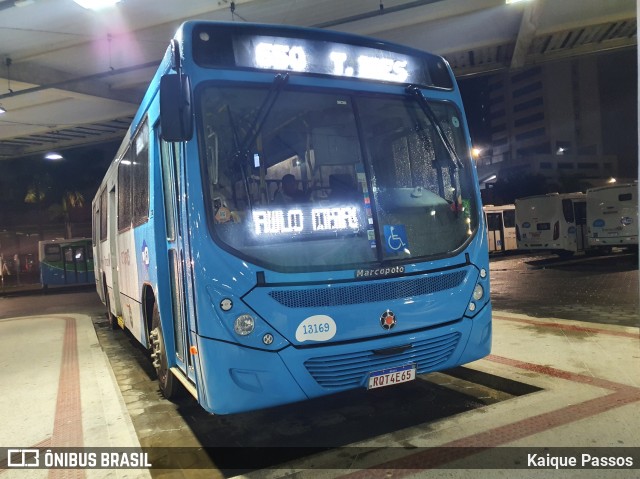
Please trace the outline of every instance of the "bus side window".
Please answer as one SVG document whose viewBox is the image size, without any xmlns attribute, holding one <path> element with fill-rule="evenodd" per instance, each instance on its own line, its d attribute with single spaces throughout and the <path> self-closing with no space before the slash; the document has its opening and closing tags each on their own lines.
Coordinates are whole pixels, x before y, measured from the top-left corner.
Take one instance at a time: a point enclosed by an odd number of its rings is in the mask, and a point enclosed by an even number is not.
<svg viewBox="0 0 640 479">
<path fill-rule="evenodd" d="M 45 260 L 48 261 L 60 261 L 61 259 L 61 250 L 59 245 L 55 244 L 50 244 L 52 245 L 45 245 Z"/>
<path fill-rule="evenodd" d="M 502 230 L 501 217 L 500 213 L 487 213 L 486 217 L 487 217 L 488 230 L 491 231 L 498 231 Z"/>
<path fill-rule="evenodd" d="M 632 199 L 632 193 L 624 193 L 626 194 L 621 194 L 618 196 L 618 200 L 622 202 L 623 201 L 631 201 Z"/>
<path fill-rule="evenodd" d="M 84 247 L 77 247 L 74 252 L 74 256 L 76 261 L 83 262 L 85 261 L 85 251 Z"/>
<path fill-rule="evenodd" d="M 563 213 L 565 220 L 569 223 L 574 223 L 575 221 L 573 206 L 573 204 L 572 200 L 568 199 L 563 199 L 562 201 L 562 205 Z"/>
<path fill-rule="evenodd" d="M 505 210 L 503 213 L 503 217 L 504 227 L 507 228 L 515 228 L 516 223 L 515 222 L 515 210 Z"/>
</svg>

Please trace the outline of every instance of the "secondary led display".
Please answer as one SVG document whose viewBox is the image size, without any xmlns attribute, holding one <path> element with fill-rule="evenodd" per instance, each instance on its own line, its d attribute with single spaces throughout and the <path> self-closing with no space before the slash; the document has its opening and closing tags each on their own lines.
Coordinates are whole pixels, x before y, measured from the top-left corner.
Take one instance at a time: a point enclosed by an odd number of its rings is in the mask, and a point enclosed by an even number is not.
<svg viewBox="0 0 640 479">
<path fill-rule="evenodd" d="M 290 235 L 303 233 L 312 234 L 323 232 L 357 232 L 360 227 L 357 208 L 353 206 L 342 206 L 338 207 L 322 207 L 306 209 L 295 208 L 289 209 L 266 209 L 254 210 L 252 214 L 253 222 L 253 231 L 256 236 L 275 235 Z"/>
</svg>

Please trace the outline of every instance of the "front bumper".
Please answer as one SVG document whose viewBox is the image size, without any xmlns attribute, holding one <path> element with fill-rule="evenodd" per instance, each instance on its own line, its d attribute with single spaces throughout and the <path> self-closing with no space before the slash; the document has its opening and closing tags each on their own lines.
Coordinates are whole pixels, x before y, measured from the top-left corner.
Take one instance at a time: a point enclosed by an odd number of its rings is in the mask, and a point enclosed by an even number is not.
<svg viewBox="0 0 640 479">
<path fill-rule="evenodd" d="M 472 319 L 465 317 L 446 325 L 390 336 L 385 331 L 376 339 L 300 347 L 288 346 L 277 353 L 247 348 L 221 341 L 198 337 L 198 347 L 201 370 L 198 387 L 199 398 L 204 408 L 210 412 L 221 414 L 235 413 L 264 408 L 308 399 L 360 387 L 365 387 L 371 372 L 412 363 L 416 364 L 418 373 L 447 369 L 479 359 L 491 352 L 491 303 L 487 303 Z"/>
</svg>

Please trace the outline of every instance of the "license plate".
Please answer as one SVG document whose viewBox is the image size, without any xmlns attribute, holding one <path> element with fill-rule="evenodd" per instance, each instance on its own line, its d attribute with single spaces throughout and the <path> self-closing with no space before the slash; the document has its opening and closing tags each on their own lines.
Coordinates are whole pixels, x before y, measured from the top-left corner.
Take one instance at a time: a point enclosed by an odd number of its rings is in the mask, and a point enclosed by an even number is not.
<svg viewBox="0 0 640 479">
<path fill-rule="evenodd" d="M 368 389 L 371 389 L 389 386 L 414 380 L 416 377 L 416 364 L 410 364 L 404 366 L 376 371 L 371 373 L 369 377 Z"/>
</svg>

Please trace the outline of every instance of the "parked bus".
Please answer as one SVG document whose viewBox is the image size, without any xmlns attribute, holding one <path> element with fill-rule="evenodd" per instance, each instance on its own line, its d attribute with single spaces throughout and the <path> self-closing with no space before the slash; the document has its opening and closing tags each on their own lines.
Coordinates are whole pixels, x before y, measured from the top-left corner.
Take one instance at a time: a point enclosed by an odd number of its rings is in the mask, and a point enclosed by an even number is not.
<svg viewBox="0 0 640 479">
<path fill-rule="evenodd" d="M 487 240 L 476 173 L 470 154 L 470 138 L 459 92 L 449 65 L 440 57 L 386 42 L 331 31 L 282 26 L 191 21 L 183 24 L 175 35 L 93 203 L 95 255 L 99 265 L 97 289 L 112 320 L 128 330 L 151 352 L 163 395 L 172 398 L 181 382 L 208 412 L 223 414 L 254 410 L 357 388 L 379 388 L 415 379 L 417 374 L 449 368 L 484 357 L 490 352 L 491 334 Z"/>
<path fill-rule="evenodd" d="M 550 250 L 562 255 L 569 255 L 583 251 L 587 248 L 586 225 L 586 195 L 579 192 L 563 194 L 553 193 L 523 198 L 515 200 L 516 231 L 518 248 L 529 250 Z"/>
<path fill-rule="evenodd" d="M 75 238 L 73 239 L 58 239 L 39 241 L 38 246 L 41 283 L 44 288 L 51 286 L 74 285 L 95 284 L 93 253 L 91 238 Z"/>
<path fill-rule="evenodd" d="M 638 249 L 638 182 L 629 184 L 611 185 L 587 190 L 586 196 L 588 227 L 588 247 L 604 251 L 609 251 L 614 247 L 621 247 L 631 249 Z"/>
<path fill-rule="evenodd" d="M 515 205 L 511 204 L 502 206 L 486 205 L 483 208 L 486 218 L 488 234 L 488 244 L 489 252 L 503 252 L 517 249 L 515 221 Z"/>
</svg>

